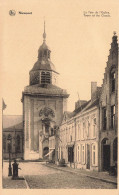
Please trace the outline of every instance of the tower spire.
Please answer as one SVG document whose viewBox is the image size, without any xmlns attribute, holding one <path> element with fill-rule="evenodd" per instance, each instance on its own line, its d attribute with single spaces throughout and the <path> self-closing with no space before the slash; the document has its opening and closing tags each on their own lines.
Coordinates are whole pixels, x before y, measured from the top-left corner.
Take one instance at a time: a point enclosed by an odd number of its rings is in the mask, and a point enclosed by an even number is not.
<svg viewBox="0 0 119 195">
<path fill-rule="evenodd" d="M 44 22 L 44 29 L 43 38 L 43 42 L 47 41 L 46 40 L 46 36 L 45 29 L 45 19 Z"/>
</svg>

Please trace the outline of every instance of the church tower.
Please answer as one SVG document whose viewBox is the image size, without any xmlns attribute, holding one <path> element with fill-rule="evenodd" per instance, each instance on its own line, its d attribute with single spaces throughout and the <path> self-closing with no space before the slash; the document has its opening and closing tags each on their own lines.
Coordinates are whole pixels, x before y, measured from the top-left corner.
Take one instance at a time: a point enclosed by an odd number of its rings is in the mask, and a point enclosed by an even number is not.
<svg viewBox="0 0 119 195">
<path fill-rule="evenodd" d="M 24 90 L 22 94 L 23 112 L 24 128 L 24 159 L 35 159 L 44 158 L 47 153 L 49 152 L 49 137 L 52 133 L 56 126 L 59 126 L 62 120 L 63 114 L 67 109 L 67 99 L 69 96 L 66 91 L 67 90 L 62 89 L 57 86 L 59 73 L 56 70 L 54 64 L 50 61 L 51 51 L 47 45 L 46 42 L 45 21 L 44 23 L 44 24 L 43 42 L 38 51 L 38 59 L 29 73 L 29 85 L 24 88 Z"/>
</svg>

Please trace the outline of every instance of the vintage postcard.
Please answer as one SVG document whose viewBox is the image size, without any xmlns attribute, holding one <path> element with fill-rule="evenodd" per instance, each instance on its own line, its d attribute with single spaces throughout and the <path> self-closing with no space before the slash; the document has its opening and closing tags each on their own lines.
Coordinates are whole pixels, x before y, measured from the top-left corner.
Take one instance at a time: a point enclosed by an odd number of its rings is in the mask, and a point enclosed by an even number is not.
<svg viewBox="0 0 119 195">
<path fill-rule="evenodd" d="M 35 193 L 80 193 L 85 194 L 91 192 L 95 189 L 96 194 L 101 192 L 111 194 L 118 194 L 118 86 L 119 22 L 119 2 L 116 0 L 92 1 L 74 0 L 52 0 L 46 1 L 40 0 L 2 1 L 0 2 L 1 28 L 0 32 L 1 46 L 0 44 L 1 56 L 0 79 L 2 100 L 1 135 L 2 144 L 1 145 L 1 190 L 2 194 L 16 193 L 15 189 L 20 193 Z"/>
</svg>

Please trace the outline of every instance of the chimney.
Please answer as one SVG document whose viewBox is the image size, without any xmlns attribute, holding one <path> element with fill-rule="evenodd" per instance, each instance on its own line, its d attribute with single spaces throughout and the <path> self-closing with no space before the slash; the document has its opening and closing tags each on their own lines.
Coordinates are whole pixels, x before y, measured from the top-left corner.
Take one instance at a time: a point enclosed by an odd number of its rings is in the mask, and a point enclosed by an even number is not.
<svg viewBox="0 0 119 195">
<path fill-rule="evenodd" d="M 97 97 L 97 82 L 91 82 L 91 100 L 94 101 Z"/>
</svg>

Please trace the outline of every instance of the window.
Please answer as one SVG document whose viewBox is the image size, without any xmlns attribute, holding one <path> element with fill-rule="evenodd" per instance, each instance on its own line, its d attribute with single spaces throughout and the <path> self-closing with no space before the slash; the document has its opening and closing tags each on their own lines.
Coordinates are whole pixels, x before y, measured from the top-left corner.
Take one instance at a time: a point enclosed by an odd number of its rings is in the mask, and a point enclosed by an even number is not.
<svg viewBox="0 0 119 195">
<path fill-rule="evenodd" d="M 69 137 L 68 141 L 70 142 L 70 136 L 71 132 L 70 131 L 70 126 L 69 128 Z"/>
<path fill-rule="evenodd" d="M 94 118 L 93 121 L 93 137 L 97 136 L 96 135 L 96 118 Z"/>
<path fill-rule="evenodd" d="M 77 138 L 80 139 L 80 125 L 78 123 L 77 134 Z"/>
<path fill-rule="evenodd" d="M 6 150 L 6 137 L 7 136 L 3 135 L 3 147 L 4 153 Z"/>
<path fill-rule="evenodd" d="M 16 152 L 20 152 L 20 137 L 21 136 L 17 135 L 16 142 Z"/>
<path fill-rule="evenodd" d="M 88 138 L 89 136 L 90 126 L 90 122 L 88 121 L 87 134 Z"/>
<path fill-rule="evenodd" d="M 72 134 L 71 132 L 72 137 L 72 141 L 74 141 L 74 138 L 75 134 L 74 136 L 75 131 L 74 130 L 74 126 L 72 126 Z"/>
<path fill-rule="evenodd" d="M 50 73 L 48 72 L 46 72 L 46 83 L 49 83 L 50 85 Z"/>
<path fill-rule="evenodd" d="M 85 123 L 83 123 L 83 135 L 82 135 L 84 139 L 85 129 Z"/>
<path fill-rule="evenodd" d="M 114 92 L 115 90 L 115 72 L 113 70 L 111 73 L 111 91 Z"/>
<path fill-rule="evenodd" d="M 53 136 L 53 128 L 51 128 L 51 136 Z"/>
<path fill-rule="evenodd" d="M 95 165 L 96 163 L 96 146 L 94 145 L 92 145 L 92 164 Z"/>
<path fill-rule="evenodd" d="M 72 143 L 72 135 L 70 135 L 70 140 Z"/>
<path fill-rule="evenodd" d="M 78 144 L 77 149 L 77 162 L 81 161 L 80 160 L 80 146 Z"/>
<path fill-rule="evenodd" d="M 85 148 L 83 144 L 82 147 L 82 163 L 85 163 Z"/>
<path fill-rule="evenodd" d="M 45 72 L 42 72 L 41 75 L 41 83 L 45 83 Z"/>
<path fill-rule="evenodd" d="M 7 144 L 7 151 L 9 152 L 10 151 L 11 153 L 12 147 L 12 136 L 9 134 L 7 138 L 8 141 L 9 139 L 9 142 Z"/>
<path fill-rule="evenodd" d="M 51 77 L 49 72 L 41 72 L 41 84 L 50 84 L 51 80 Z"/>
<path fill-rule="evenodd" d="M 115 105 L 111 106 L 111 128 L 113 129 L 115 125 Z"/>
<path fill-rule="evenodd" d="M 103 117 L 102 121 L 103 127 L 102 126 L 103 130 L 106 130 L 107 123 L 106 112 L 106 107 L 103 107 L 102 112 L 102 117 Z"/>
</svg>

